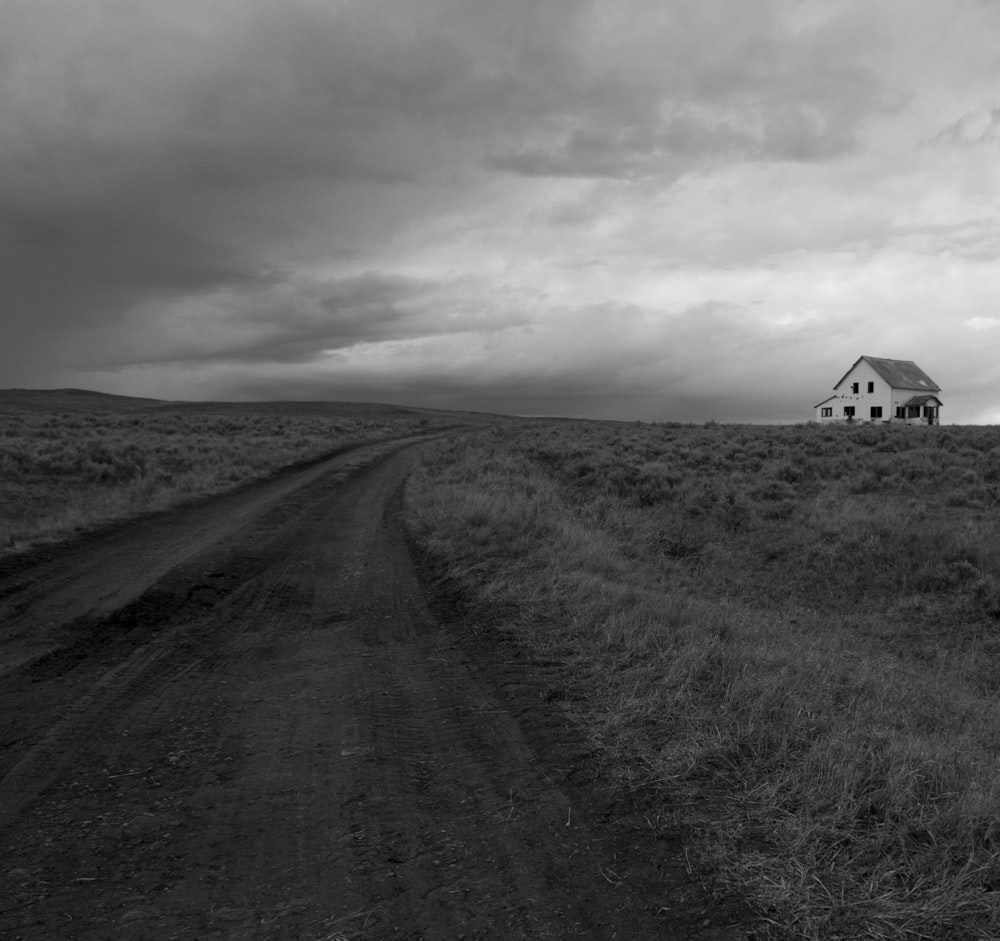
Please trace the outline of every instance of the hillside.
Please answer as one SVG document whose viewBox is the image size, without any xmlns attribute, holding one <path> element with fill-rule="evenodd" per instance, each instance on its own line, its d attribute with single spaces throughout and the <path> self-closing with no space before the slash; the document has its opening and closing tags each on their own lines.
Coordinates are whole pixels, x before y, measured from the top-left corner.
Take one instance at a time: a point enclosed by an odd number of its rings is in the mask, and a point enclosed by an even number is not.
<svg viewBox="0 0 1000 941">
<path fill-rule="evenodd" d="M 207 400 L 199 401 L 166 400 L 118 395 L 83 389 L 0 389 L 0 413 L 36 412 L 49 413 L 155 411 L 160 414 L 193 415 L 211 413 L 215 415 L 272 415 L 369 420 L 413 419 L 423 417 L 439 421 L 450 417 L 461 423 L 491 423 L 506 416 L 471 411 L 434 409 L 387 403 L 322 400 L 309 401 L 277 400 L 240 402 Z"/>
</svg>

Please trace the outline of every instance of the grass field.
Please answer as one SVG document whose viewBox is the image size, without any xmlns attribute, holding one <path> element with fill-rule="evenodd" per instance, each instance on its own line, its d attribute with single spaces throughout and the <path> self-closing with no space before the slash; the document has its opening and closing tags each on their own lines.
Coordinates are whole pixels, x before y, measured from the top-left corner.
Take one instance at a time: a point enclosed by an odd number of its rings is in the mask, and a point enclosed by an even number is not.
<svg viewBox="0 0 1000 941">
<path fill-rule="evenodd" d="M 38 391 L 9 390 L 0 392 L 0 554 L 12 554 L 42 543 L 60 540 L 95 527 L 224 491 L 269 475 L 286 466 L 313 459 L 348 445 L 382 438 L 416 434 L 469 419 L 461 414 L 352 403 L 169 403 L 72 390 Z"/>
<path fill-rule="evenodd" d="M 410 522 L 419 544 L 468 607 L 471 627 L 507 630 L 541 657 L 565 662 L 568 687 L 559 695 L 626 787 L 643 789 L 661 809 L 661 821 L 684 825 L 704 867 L 748 897 L 780 938 L 1000 938 L 1000 428 L 690 426 L 563 422 L 492 432 L 441 446 L 409 483 Z"/>
<path fill-rule="evenodd" d="M 504 630 L 542 658 L 565 663 L 566 686 L 552 693 L 607 759 L 617 785 L 641 790 L 651 800 L 653 825 L 683 827 L 701 867 L 748 898 L 781 938 L 994 939 L 1000 930 L 1000 429 L 971 427 L 650 425 L 569 421 L 511 423 L 439 443 L 407 485 L 408 520 L 424 554 L 464 604 L 470 629 Z M 49 393 L 0 393 L 0 555 L 226 490 L 351 444 L 494 418 L 351 403 L 167 403 L 61 390 Z"/>
</svg>

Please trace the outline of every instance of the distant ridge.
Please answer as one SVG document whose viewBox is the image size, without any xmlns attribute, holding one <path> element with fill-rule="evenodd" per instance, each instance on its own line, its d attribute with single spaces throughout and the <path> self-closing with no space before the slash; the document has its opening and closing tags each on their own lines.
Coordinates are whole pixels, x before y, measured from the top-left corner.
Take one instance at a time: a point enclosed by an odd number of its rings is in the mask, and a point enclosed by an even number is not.
<svg viewBox="0 0 1000 941">
<path fill-rule="evenodd" d="M 61 389 L 0 389 L 0 411 L 91 411 L 95 410 L 126 411 L 160 406 L 168 404 L 162 400 L 124 396 L 88 390 L 67 388 Z"/>
<path fill-rule="evenodd" d="M 383 420 L 398 417 L 453 415 L 458 420 L 475 424 L 509 418 L 502 415 L 460 410 L 440 409 L 382 403 L 323 400 L 267 400 L 243 402 L 217 401 L 164 400 L 118 395 L 82 389 L 0 389 L 0 414 L 23 412 L 123 412 L 154 411 L 160 413 L 199 414 L 261 414 L 329 417 Z"/>
</svg>

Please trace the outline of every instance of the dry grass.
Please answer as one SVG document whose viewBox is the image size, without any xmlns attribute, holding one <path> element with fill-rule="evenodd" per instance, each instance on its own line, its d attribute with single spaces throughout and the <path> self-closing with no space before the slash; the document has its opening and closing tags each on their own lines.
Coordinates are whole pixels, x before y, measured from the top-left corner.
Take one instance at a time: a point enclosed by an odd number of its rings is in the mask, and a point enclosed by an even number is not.
<svg viewBox="0 0 1000 941">
<path fill-rule="evenodd" d="M 581 422 L 493 432 L 472 442 L 444 446 L 410 482 L 408 494 L 414 534 L 471 601 L 474 621 L 502 624 L 546 657 L 563 657 L 573 678 L 575 718 L 621 770 L 621 784 L 655 789 L 664 804 L 689 803 L 704 810 L 686 818 L 701 856 L 723 880 L 747 893 L 778 934 L 809 938 L 994 938 L 1000 935 L 1000 589 L 1000 429 L 632 426 Z"/>
</svg>

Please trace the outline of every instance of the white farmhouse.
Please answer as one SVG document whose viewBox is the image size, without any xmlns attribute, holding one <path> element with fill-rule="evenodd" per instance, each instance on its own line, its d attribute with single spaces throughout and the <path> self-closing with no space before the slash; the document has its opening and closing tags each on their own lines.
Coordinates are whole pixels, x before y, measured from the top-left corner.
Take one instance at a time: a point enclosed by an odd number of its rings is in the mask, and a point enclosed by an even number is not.
<svg viewBox="0 0 1000 941">
<path fill-rule="evenodd" d="M 823 423 L 850 421 L 895 422 L 914 424 L 936 425 L 940 423 L 939 413 L 942 403 L 937 396 L 941 389 L 912 361 L 898 360 L 861 356 L 834 387 L 835 394 L 815 406 L 815 419 Z"/>
</svg>

